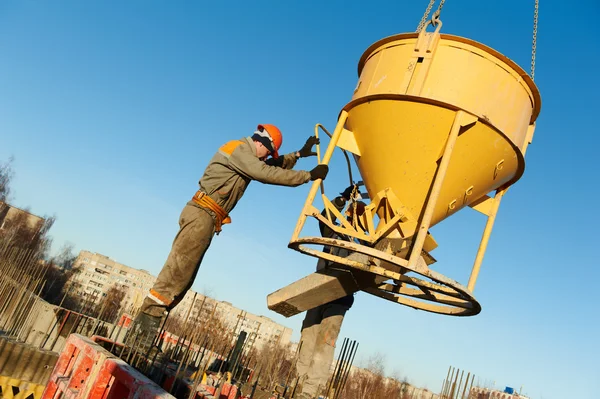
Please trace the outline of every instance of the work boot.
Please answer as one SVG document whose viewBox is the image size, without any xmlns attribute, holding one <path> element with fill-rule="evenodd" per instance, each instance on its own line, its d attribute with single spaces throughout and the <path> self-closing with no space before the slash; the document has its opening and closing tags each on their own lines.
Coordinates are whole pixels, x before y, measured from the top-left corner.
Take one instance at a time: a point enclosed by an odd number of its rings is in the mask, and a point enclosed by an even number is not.
<svg viewBox="0 0 600 399">
<path fill-rule="evenodd" d="M 163 317 L 149 314 L 144 312 L 140 312 L 134 321 L 127 340 L 125 344 L 133 350 L 136 350 L 144 356 L 148 354 L 159 332 L 162 323 Z"/>
</svg>

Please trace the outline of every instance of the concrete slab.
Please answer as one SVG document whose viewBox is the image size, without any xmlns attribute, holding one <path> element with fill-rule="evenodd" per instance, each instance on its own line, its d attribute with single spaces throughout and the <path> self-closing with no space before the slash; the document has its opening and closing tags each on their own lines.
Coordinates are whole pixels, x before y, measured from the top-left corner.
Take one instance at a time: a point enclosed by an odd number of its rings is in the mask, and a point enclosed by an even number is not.
<svg viewBox="0 0 600 399">
<path fill-rule="evenodd" d="M 0 375 L 42 385 L 46 384 L 50 376 L 58 358 L 58 353 L 38 349 L 38 348 L 24 343 L 12 341 L 0 336 Z"/>
<path fill-rule="evenodd" d="M 351 272 L 343 270 L 333 269 L 324 269 L 324 270 L 313 273 L 287 286 L 272 293 L 267 296 L 267 304 L 268 308 L 286 317 L 289 317 L 294 315 L 353 293 L 359 291 L 360 288 Z"/>
</svg>

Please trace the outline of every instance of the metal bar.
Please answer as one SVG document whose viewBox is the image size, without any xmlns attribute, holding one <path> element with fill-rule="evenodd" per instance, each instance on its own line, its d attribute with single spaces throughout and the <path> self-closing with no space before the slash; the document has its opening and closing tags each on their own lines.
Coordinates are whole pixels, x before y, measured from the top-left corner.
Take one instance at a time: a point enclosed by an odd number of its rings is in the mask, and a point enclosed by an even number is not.
<svg viewBox="0 0 600 399">
<path fill-rule="evenodd" d="M 27 316 L 21 328 L 18 332 L 17 337 L 20 337 L 23 332 L 29 327 L 27 334 L 23 340 L 25 342 L 32 328 L 33 328 L 34 322 L 38 315 L 39 310 L 40 296 L 43 289 L 45 287 L 46 281 L 44 280 L 40 286 L 37 295 L 33 292 L 33 298 L 31 306 L 31 310 Z"/>
<path fill-rule="evenodd" d="M 11 327 L 8 332 L 7 336 L 12 337 L 19 330 L 21 323 L 22 318 L 27 316 L 28 313 L 27 310 L 31 297 L 31 291 L 28 289 L 31 287 L 25 287 L 22 298 L 17 304 L 17 310 L 13 318 L 13 322 Z M 35 289 L 37 289 L 37 285 L 39 281 L 34 284 Z"/>
<path fill-rule="evenodd" d="M 247 335 L 238 354 L 236 358 L 231 370 L 232 370 L 232 378 L 235 379 L 236 372 L 236 368 L 237 368 L 239 363 L 243 356 L 243 355 L 249 340 Z M 240 328 L 240 332 L 238 335 L 238 339 L 241 334 L 243 326 Z M 236 345 L 237 347 L 237 342 Z"/>
<path fill-rule="evenodd" d="M 100 311 L 97 317 L 96 322 L 92 331 L 92 334 L 93 336 L 98 326 L 99 325 L 104 312 L 109 301 L 104 300 L 102 305 L 100 309 Z"/>
<path fill-rule="evenodd" d="M 496 216 L 502 199 L 507 189 L 498 190 L 495 195 L 493 201 L 483 233 L 475 260 L 468 283 L 467 288 L 472 292 L 474 289 L 476 282 L 487 247 L 495 221 Z"/>
<path fill-rule="evenodd" d="M 287 391 L 288 382 L 291 375 L 296 366 L 296 364 L 299 358 L 299 354 L 300 354 L 303 341 L 300 341 L 292 362 L 290 366 L 290 369 L 286 378 L 285 385 L 285 390 Z M 285 398 L 285 391 L 283 395 Z"/>
<path fill-rule="evenodd" d="M 340 384 L 344 374 L 345 368 L 348 362 L 349 356 L 352 350 L 352 345 L 355 341 L 348 340 L 346 349 L 342 355 L 336 375 L 335 379 L 332 386 L 333 398 L 335 398 L 338 396 Z M 329 394 L 329 392 L 326 393 Z"/>
<path fill-rule="evenodd" d="M 452 368 L 452 366 L 449 366 L 449 367 L 446 378 L 444 381 L 440 395 L 443 395 L 444 392 L 446 387 L 447 382 L 450 376 L 450 372 Z"/>
<path fill-rule="evenodd" d="M 349 113 L 344 109 L 340 115 L 338 122 L 335 128 L 329 144 L 321 162 L 321 164 L 328 164 L 343 130 L 346 121 Z M 295 241 L 298 237 L 303 227 L 306 220 L 307 209 L 311 207 L 321 183 L 321 179 L 314 181 L 312 185 L 306 200 L 301 214 L 293 234 L 292 241 Z"/>
<path fill-rule="evenodd" d="M 342 382 L 346 373 L 349 362 L 350 357 L 354 348 L 355 342 L 353 340 L 351 344 L 349 344 L 350 348 L 340 367 L 340 376 L 338 380 L 334 389 L 333 396 L 334 399 L 337 399 L 341 393 Z"/>
<path fill-rule="evenodd" d="M 249 399 L 253 399 L 254 398 L 254 394 L 256 390 L 257 386 L 259 382 L 260 377 L 260 373 L 259 373 L 255 382 L 252 387 L 251 393 L 250 394 Z M 294 393 L 294 392 L 293 391 L 291 396 L 293 399 Z"/>
<path fill-rule="evenodd" d="M 9 334 L 12 329 L 14 325 L 14 318 L 15 312 L 18 312 L 19 305 L 24 297 L 26 291 L 26 287 L 29 283 L 30 277 L 26 277 L 26 283 L 16 290 L 16 297 L 15 295 L 16 300 L 11 302 L 10 312 L 7 318 L 6 323 L 3 327 L 3 330 L 8 330 Z"/>
<path fill-rule="evenodd" d="M 2 330 L 6 330 L 10 324 L 14 310 L 17 305 L 13 299 L 17 298 L 22 289 L 29 283 L 29 277 L 26 276 L 25 271 L 20 262 L 15 264 L 15 272 L 13 278 L 9 280 L 9 288 L 8 293 L 0 313 L 4 315 L 8 312 L 9 314 L 3 322 L 2 325 Z M 21 284 L 16 284 L 17 280 L 21 282 Z M 20 254 L 19 259 L 22 254 Z"/>
<path fill-rule="evenodd" d="M 451 382 L 454 377 L 454 374 L 456 369 L 453 367 L 452 366 L 452 371 L 450 377 L 447 381 L 446 387 L 444 392 L 443 393 L 444 398 L 448 398 L 450 389 Z"/>
<path fill-rule="evenodd" d="M 469 380 L 470 376 L 470 372 L 469 371 L 465 380 L 465 383 L 461 397 L 461 399 L 464 399 L 464 397 Z"/>
<path fill-rule="evenodd" d="M 472 388 L 475 376 L 475 375 L 474 373 L 471 380 L 471 384 L 470 386 L 468 395 L 470 395 L 471 390 Z"/>
<path fill-rule="evenodd" d="M 65 325 L 66 324 L 71 313 L 71 311 L 67 309 L 67 313 L 57 332 L 57 336 L 56 337 L 53 341 L 52 344 L 49 349 L 51 351 L 53 351 L 56 344 Z"/>
<path fill-rule="evenodd" d="M 121 332 L 124 322 L 122 323 L 120 323 L 119 326 L 117 333 L 117 336 L 113 339 L 112 337 L 111 339 L 113 342 L 111 346 L 110 352 L 113 353 L 114 348 L 116 340 L 117 342 L 118 340 L 118 338 Z M 114 332 L 114 327 L 113 330 Z M 111 334 L 112 336 L 112 331 Z"/>
<path fill-rule="evenodd" d="M 32 306 L 32 309 L 20 330 L 19 330 L 16 338 L 22 342 L 27 342 L 29 336 L 35 324 L 35 322 L 39 313 L 40 307 L 40 298 L 35 295 Z"/>
<path fill-rule="evenodd" d="M 457 397 L 460 391 L 460 387 L 461 387 L 464 374 L 464 370 L 461 371 L 461 376 L 459 382 L 456 392 L 456 395 L 452 398 L 455 399 Z"/>
<path fill-rule="evenodd" d="M 172 393 L 178 383 L 177 378 L 178 377 L 181 370 L 181 368 L 185 361 L 188 354 L 189 350 L 192 346 L 194 341 L 193 342 L 194 336 L 190 336 L 189 344 L 185 350 L 179 362 L 173 382 L 168 392 Z M 183 346 L 185 346 L 185 341 L 184 339 Z"/>
<path fill-rule="evenodd" d="M 345 374 L 343 377 L 341 385 L 339 389 L 340 394 L 340 396 L 344 388 L 351 370 L 355 356 L 357 352 L 359 343 L 355 341 L 354 340 L 355 348 L 353 345 L 352 356 L 348 365 L 346 369 Z"/>
<path fill-rule="evenodd" d="M 194 381 L 188 397 L 188 399 L 194 399 L 196 396 L 197 388 L 208 366 L 210 359 L 210 354 L 202 370 L 202 372 L 198 373 Z M 214 339 L 210 345 L 209 352 L 213 350 L 216 343 Z M 203 358 L 204 356 L 204 352 L 202 356 Z M 197 369 L 200 370 L 200 368 Z"/>
<path fill-rule="evenodd" d="M 18 318 L 12 334 L 14 334 L 16 338 L 18 338 L 26 324 L 32 316 L 35 303 L 38 296 L 35 291 L 41 291 L 42 287 L 45 285 L 45 281 L 38 279 L 35 283 L 32 290 L 27 292 L 27 297 L 24 302 L 21 313 Z"/>
<path fill-rule="evenodd" d="M 12 275 L 14 271 L 12 267 L 8 266 L 9 267 L 2 267 L 1 279 L 0 294 L 0 299 L 2 302 L 3 306 L 0 307 L 0 314 L 2 314 L 6 301 L 5 297 L 7 292 L 12 288 L 11 279 L 12 281 Z"/>
<path fill-rule="evenodd" d="M 2 285 L 2 289 L 0 292 L 0 297 L 4 305 L 6 302 L 5 294 L 7 294 L 15 286 L 14 282 L 14 278 L 18 272 L 18 268 L 13 263 L 13 259 L 14 255 L 11 250 L 10 258 L 3 261 L 3 265 L 2 267 L 3 271 L 2 276 L 3 281 Z M 1 314 L 4 310 L 4 306 L 2 306 L 2 310 L 0 312 Z"/>
<path fill-rule="evenodd" d="M 197 352 L 194 350 L 194 346 L 196 342 L 197 339 L 201 344 L 201 338 L 202 330 L 198 330 L 193 333 L 190 343 L 189 351 L 190 353 L 186 356 L 187 358 L 184 364 L 183 370 L 187 370 L 191 361 L 193 360 L 193 358 Z"/>
<path fill-rule="evenodd" d="M 129 359 L 130 359 L 132 354 L 136 349 L 137 343 L 140 339 L 141 337 L 143 340 L 143 333 L 141 330 L 137 330 L 134 334 L 132 343 L 128 348 L 129 350 L 127 354 L 127 358 L 122 360 L 124 360 L 129 363 Z"/>
<path fill-rule="evenodd" d="M 460 131 L 462 127 L 475 122 L 477 118 L 459 109 L 456 114 L 453 124 L 450 131 L 442 157 L 434 179 L 432 187 L 421 222 L 419 224 L 419 229 L 413 244 L 407 268 L 415 270 L 416 265 L 421 253 L 431 222 L 433 215 L 441 190 L 450 161 L 454 147 Z"/>
<path fill-rule="evenodd" d="M 334 378 L 335 375 L 341 361 L 341 355 L 345 349 L 347 344 L 348 339 L 346 336 L 343 341 L 342 347 L 339 355 L 338 356 L 334 370 L 327 384 L 326 393 L 328 396 L 330 392 L 333 384 Z"/>
<path fill-rule="evenodd" d="M 43 349 L 49 338 L 50 338 L 51 334 L 58 323 L 59 323 L 58 310 L 66 310 L 62 308 L 56 308 L 56 320 L 53 324 L 52 322 L 52 327 L 47 330 L 45 334 L 45 338 L 40 344 L 39 349 Z"/>
<path fill-rule="evenodd" d="M 454 381 L 452 384 L 451 390 L 450 393 L 450 399 L 452 399 L 454 398 L 455 388 L 456 390 L 456 385 L 458 378 L 458 372 L 461 370 L 457 370 L 456 375 L 455 373 Z"/>
<path fill-rule="evenodd" d="M 329 387 L 326 392 L 326 396 L 331 396 L 331 390 L 335 390 L 337 386 L 338 382 L 339 375 L 348 350 L 349 349 L 350 341 L 347 337 L 346 339 L 345 337 L 342 349 L 335 368 L 331 378 L 331 383 L 330 381 Z"/>
</svg>

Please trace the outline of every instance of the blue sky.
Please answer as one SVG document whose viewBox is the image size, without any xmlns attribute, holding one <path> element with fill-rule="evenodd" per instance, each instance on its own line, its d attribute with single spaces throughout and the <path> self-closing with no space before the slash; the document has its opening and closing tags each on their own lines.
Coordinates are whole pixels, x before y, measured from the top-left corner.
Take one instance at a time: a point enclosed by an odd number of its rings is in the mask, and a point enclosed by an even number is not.
<svg viewBox="0 0 600 399">
<path fill-rule="evenodd" d="M 298 150 L 317 122 L 333 129 L 339 110 L 349 101 L 357 80 L 357 62 L 367 46 L 386 36 L 415 30 L 428 1 L 316 2 L 87 1 L 3 1 L 0 11 L 0 162 L 15 156 L 14 203 L 38 214 L 58 216 L 52 231 L 56 249 L 69 240 L 76 248 L 102 253 L 128 265 L 158 273 L 170 249 L 180 210 L 196 189 L 205 165 L 221 143 L 250 134 L 257 123 L 276 123 L 284 133 L 283 152 Z M 542 109 L 533 142 L 527 153 L 525 174 L 504 199 L 475 292 L 484 310 L 474 318 L 454 318 L 416 311 L 359 293 L 339 335 L 360 341 L 359 359 L 378 352 L 385 355 L 387 371 L 438 392 L 449 365 L 475 373 L 480 382 L 520 388 L 534 398 L 594 398 L 600 390 L 599 312 L 600 296 L 594 284 L 600 276 L 595 251 L 599 218 L 594 205 L 599 195 L 597 153 L 600 142 L 595 114 L 600 86 L 595 66 L 600 59 L 597 39 L 600 29 L 589 17 L 600 11 L 597 1 L 541 1 L 539 25 L 536 82 L 542 94 Z M 213 241 L 193 288 L 293 327 L 296 340 L 303 315 L 286 319 L 266 309 L 266 295 L 313 271 L 315 260 L 286 248 L 309 187 L 291 189 L 253 183 L 232 214 L 233 222 Z M 468 37 L 495 48 L 530 71 L 533 1 L 507 0 L 502 2 L 448 1 L 442 13 L 443 32 Z M 466 284 L 484 220 L 468 208 L 432 230 L 440 246 L 435 252 L 440 271 Z M 326 183 L 333 190 L 342 190 L 347 181 L 339 153 Z M 300 160 L 299 168 L 312 169 L 315 159 Z"/>
</svg>

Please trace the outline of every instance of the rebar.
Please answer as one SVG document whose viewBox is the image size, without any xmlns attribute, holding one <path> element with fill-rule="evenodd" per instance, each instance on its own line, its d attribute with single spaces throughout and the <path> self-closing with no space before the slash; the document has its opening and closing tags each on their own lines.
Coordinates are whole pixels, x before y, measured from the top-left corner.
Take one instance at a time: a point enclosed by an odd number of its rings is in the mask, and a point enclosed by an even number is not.
<svg viewBox="0 0 600 399">
<path fill-rule="evenodd" d="M 208 366 L 210 359 L 210 355 L 209 355 L 202 370 L 202 372 L 198 373 L 196 377 L 190 390 L 190 395 L 189 393 L 188 399 L 194 399 L 196 396 L 197 388 Z M 215 343 L 214 339 L 210 346 L 209 352 L 212 352 L 215 346 L 216 342 Z M 203 352 L 202 358 L 203 358 L 204 357 L 204 353 Z M 201 360 L 202 363 L 202 359 Z"/>
<path fill-rule="evenodd" d="M 346 368 L 345 373 L 343 376 L 342 382 L 341 383 L 337 390 L 335 398 L 337 399 L 338 397 L 343 391 L 346 383 L 353 364 L 358 348 L 359 343 L 357 341 L 353 341 L 353 345 L 351 349 L 352 357 L 351 355 L 350 362 L 347 364 Z"/>
<path fill-rule="evenodd" d="M 326 396 L 330 396 L 331 392 L 335 385 L 335 381 L 339 374 L 340 367 L 342 360 L 345 356 L 349 340 L 348 338 L 344 338 L 341 350 L 337 360 L 336 365 L 333 372 L 326 389 Z"/>
</svg>

